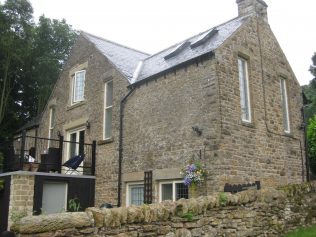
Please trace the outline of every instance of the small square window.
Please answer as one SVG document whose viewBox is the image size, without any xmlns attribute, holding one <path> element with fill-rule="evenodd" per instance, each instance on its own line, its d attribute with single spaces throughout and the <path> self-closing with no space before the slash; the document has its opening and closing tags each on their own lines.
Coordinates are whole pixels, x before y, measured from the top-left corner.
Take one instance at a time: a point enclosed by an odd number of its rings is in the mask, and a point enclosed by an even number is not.
<svg viewBox="0 0 316 237">
<path fill-rule="evenodd" d="M 127 187 L 127 206 L 132 205 L 142 205 L 144 202 L 144 185 L 142 184 L 128 184 Z"/>
<path fill-rule="evenodd" d="M 182 198 L 188 199 L 188 186 L 184 185 L 183 181 L 182 180 L 180 181 L 175 181 L 161 182 L 160 185 L 160 201 L 169 200 L 175 201 Z"/>
</svg>

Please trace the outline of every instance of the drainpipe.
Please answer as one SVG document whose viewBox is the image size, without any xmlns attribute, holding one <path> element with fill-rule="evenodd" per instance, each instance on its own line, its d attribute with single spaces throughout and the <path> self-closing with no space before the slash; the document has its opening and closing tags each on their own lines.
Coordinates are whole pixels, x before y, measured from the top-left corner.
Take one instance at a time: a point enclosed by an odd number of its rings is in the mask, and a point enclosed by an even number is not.
<svg viewBox="0 0 316 237">
<path fill-rule="evenodd" d="M 120 103 L 120 115 L 119 134 L 119 159 L 118 181 L 118 193 L 117 200 L 118 198 L 117 207 L 120 207 L 121 205 L 121 199 L 122 181 L 122 171 L 123 153 L 123 125 L 124 111 L 124 107 L 127 100 L 130 95 L 134 92 L 135 88 L 136 87 L 131 87 L 129 92 L 123 97 Z"/>
<path fill-rule="evenodd" d="M 306 105 L 304 103 L 301 109 L 302 116 L 303 122 L 302 126 L 304 134 L 304 144 L 305 156 L 306 174 L 306 179 L 309 183 L 310 179 L 310 168 L 308 152 L 307 135 L 307 124 L 305 114 L 305 109 Z M 303 91 L 302 93 L 302 98 L 303 96 Z"/>
</svg>

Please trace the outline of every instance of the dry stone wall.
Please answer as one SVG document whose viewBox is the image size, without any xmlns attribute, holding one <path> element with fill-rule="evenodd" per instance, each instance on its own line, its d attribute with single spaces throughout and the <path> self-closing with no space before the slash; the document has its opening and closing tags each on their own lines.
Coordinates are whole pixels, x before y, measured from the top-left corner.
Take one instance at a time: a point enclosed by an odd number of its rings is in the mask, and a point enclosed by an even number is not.
<svg viewBox="0 0 316 237">
<path fill-rule="evenodd" d="M 33 236 L 37 237 L 60 236 L 111 236 L 115 237 L 140 236 L 182 237 L 201 236 L 278 236 L 298 227 L 316 223 L 316 201 L 316 183 L 306 183 L 304 184 L 286 186 L 280 189 L 268 188 L 260 190 L 249 190 L 235 194 L 219 193 L 188 200 L 182 199 L 175 202 L 167 201 L 155 204 L 108 209 L 88 208 L 85 212 L 56 214 L 26 217 L 13 225 L 12 229 L 18 232 L 21 237 Z"/>
</svg>

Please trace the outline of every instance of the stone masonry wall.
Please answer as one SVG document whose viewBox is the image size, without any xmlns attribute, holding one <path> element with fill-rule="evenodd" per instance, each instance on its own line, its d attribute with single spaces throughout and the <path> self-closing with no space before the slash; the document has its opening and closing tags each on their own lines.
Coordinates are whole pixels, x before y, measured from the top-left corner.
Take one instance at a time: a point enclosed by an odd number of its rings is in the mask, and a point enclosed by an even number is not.
<svg viewBox="0 0 316 237">
<path fill-rule="evenodd" d="M 271 188 L 244 191 L 236 194 L 216 193 L 210 196 L 202 196 L 196 199 L 181 199 L 175 202 L 166 201 L 161 203 L 155 204 L 108 209 L 88 208 L 85 212 L 73 213 L 65 213 L 27 217 L 14 224 L 12 229 L 19 233 L 21 237 L 76 236 L 90 236 L 96 237 L 101 236 L 124 237 L 151 236 L 170 237 L 231 236 L 272 236 L 279 236 L 296 228 L 316 223 L 315 203 L 316 197 L 315 183 L 306 183 L 299 185 L 288 185 L 278 190 Z"/>
<path fill-rule="evenodd" d="M 158 186 L 159 182 L 169 180 L 181 179 L 180 173 L 180 168 L 184 167 L 192 157 L 198 158 L 201 150 L 203 160 L 201 160 L 208 170 L 211 169 L 211 163 L 204 160 L 205 156 L 204 149 L 206 144 L 210 147 L 216 147 L 217 143 L 219 127 L 218 120 L 218 99 L 216 87 L 215 66 L 214 60 L 211 58 L 206 60 L 193 62 L 185 67 L 178 69 L 138 87 L 132 95 L 127 101 L 124 112 L 123 171 L 126 183 L 130 182 L 133 173 L 141 172 L 138 178 L 132 181 L 143 181 L 144 176 L 143 172 L 149 170 L 154 171 L 154 179 L 153 190 L 154 202 L 158 201 Z M 200 136 L 191 128 L 196 126 L 203 131 Z M 155 175 L 155 174 L 170 169 L 172 169 L 162 175 Z M 209 183 L 207 187 L 213 187 Z M 125 202 L 125 195 L 123 199 Z"/>
<path fill-rule="evenodd" d="M 73 47 L 72 52 L 53 91 L 48 104 L 42 116 L 39 135 L 42 137 L 48 137 L 49 116 L 49 109 L 51 106 L 55 107 L 56 124 L 54 128 L 53 138 L 58 139 L 57 132 L 59 131 L 64 135 L 64 139 L 68 141 L 67 134 L 71 129 L 81 128 L 85 129 L 85 143 L 92 143 L 93 139 L 97 141 L 96 168 L 96 188 L 95 205 L 98 206 L 105 202 L 116 203 L 117 191 L 117 167 L 119 123 L 119 112 L 120 100 L 127 92 L 127 88 L 128 82 L 98 50 L 94 46 L 94 45 L 81 36 Z M 105 82 L 113 80 L 113 99 L 112 122 L 112 138 L 107 141 L 103 141 L 104 101 L 104 96 Z M 71 83 L 72 75 L 75 71 L 86 69 L 85 92 L 85 100 L 75 105 L 70 105 Z M 87 120 L 90 124 L 89 130 L 84 126 Z M 67 157 L 67 147 L 65 146 L 63 157 Z"/>
<path fill-rule="evenodd" d="M 202 163 L 209 172 L 205 191 L 209 194 L 223 189 L 225 183 L 245 183 L 260 181 L 263 186 L 276 186 L 282 184 L 303 182 L 305 176 L 303 142 L 303 132 L 297 129 L 301 124 L 300 110 L 301 106 L 300 87 L 268 24 L 260 19 L 252 17 L 239 28 L 225 43 L 215 50 L 215 56 L 206 60 L 198 59 L 190 64 L 174 70 L 138 86 L 126 102 L 123 119 L 123 175 L 122 196 L 123 206 L 127 198 L 127 184 L 135 183 L 142 184 L 144 180 L 144 171 L 153 170 L 153 202 L 159 201 L 159 182 L 170 180 L 182 180 L 179 171 L 193 155 L 202 155 Z M 85 122 L 89 120 L 90 128 L 85 130 L 85 142 L 97 141 L 96 178 L 96 207 L 105 202 L 115 204 L 117 200 L 119 113 L 120 100 L 127 92 L 128 82 L 122 76 L 95 47 L 84 38 L 80 37 L 58 81 L 42 117 L 39 136 L 48 137 L 49 109 L 51 105 L 56 107 L 56 125 L 54 129 L 54 138 L 59 130 L 65 136 L 69 130 L 85 126 Z M 241 121 L 240 97 L 237 62 L 240 55 L 248 60 L 252 118 L 252 123 L 246 124 Z M 113 79 L 114 88 L 112 124 L 113 138 L 103 141 L 104 83 Z M 86 69 L 85 100 L 75 105 L 69 105 L 71 74 L 75 69 Z M 280 76 L 286 78 L 290 113 L 291 133 L 284 135 L 279 82 Z M 202 134 L 198 135 L 191 127 L 202 128 Z M 66 157 L 67 149 L 63 149 Z"/>
<path fill-rule="evenodd" d="M 153 180 L 154 202 L 158 200 L 159 182 L 170 179 L 179 179 L 179 168 L 183 167 L 192 154 L 197 154 L 200 148 L 203 156 L 201 161 L 209 172 L 206 188 L 207 194 L 223 190 L 225 183 L 238 184 L 260 181 L 261 185 L 269 187 L 293 183 L 299 183 L 305 180 L 305 164 L 303 146 L 303 131 L 298 129 L 302 122 L 300 110 L 302 104 L 300 87 L 289 65 L 268 24 L 261 19 L 254 16 L 247 20 L 225 43 L 215 50 L 215 57 L 200 63 L 194 63 L 185 67 L 175 70 L 139 86 L 126 103 L 124 118 L 123 163 L 123 172 L 125 176 L 125 184 L 132 182 L 143 182 L 143 172 L 149 170 L 157 171 L 171 169 L 168 174 Z M 240 92 L 238 73 L 238 57 L 242 57 L 248 60 L 249 87 L 252 116 L 252 123 L 244 123 L 241 119 Z M 290 118 L 291 134 L 285 134 L 284 130 L 280 88 L 280 76 L 286 78 Z M 202 135 L 198 136 L 191 128 L 196 125 L 202 129 Z M 127 192 L 125 187 L 122 192 Z"/>
<path fill-rule="evenodd" d="M 20 175 L 12 175 L 11 177 L 10 188 L 10 197 L 8 219 L 8 226 L 10 227 L 13 221 L 17 218 L 28 215 L 31 216 L 33 213 L 33 208 L 34 186 L 34 176 L 30 175 L 24 175 L 18 174 Z"/>
<path fill-rule="evenodd" d="M 252 17 L 226 42 L 216 51 L 217 71 L 219 86 L 221 119 L 221 139 L 219 147 L 218 156 L 213 159 L 213 174 L 218 182 L 214 183 L 220 191 L 225 183 L 247 183 L 259 180 L 263 186 L 275 186 L 290 183 L 299 183 L 305 180 L 305 170 L 303 144 L 303 131 L 299 130 L 302 120 L 300 110 L 302 106 L 300 87 L 283 53 L 268 24 L 259 18 Z M 251 123 L 246 123 L 241 120 L 240 94 L 238 72 L 238 57 L 246 58 L 248 66 L 250 98 L 252 119 Z M 280 76 L 286 78 L 290 118 L 290 134 L 284 133 L 283 117 L 280 88 Z"/>
</svg>

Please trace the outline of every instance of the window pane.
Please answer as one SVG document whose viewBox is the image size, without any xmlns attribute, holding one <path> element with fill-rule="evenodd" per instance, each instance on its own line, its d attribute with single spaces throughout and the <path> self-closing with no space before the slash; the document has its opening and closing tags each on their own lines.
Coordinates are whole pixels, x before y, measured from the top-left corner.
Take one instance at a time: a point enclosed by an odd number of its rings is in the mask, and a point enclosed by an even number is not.
<svg viewBox="0 0 316 237">
<path fill-rule="evenodd" d="M 53 128 L 55 124 L 55 108 L 51 108 L 50 119 L 50 128 Z"/>
<path fill-rule="evenodd" d="M 111 106 L 113 102 L 113 81 L 109 82 L 106 85 L 106 107 Z"/>
<path fill-rule="evenodd" d="M 55 122 L 55 108 L 53 107 L 51 108 L 50 109 L 50 113 L 49 128 L 49 134 L 48 138 L 50 139 L 53 138 L 53 133 Z M 51 145 L 51 140 L 48 140 L 48 147 L 52 146 Z"/>
<path fill-rule="evenodd" d="M 184 183 L 176 183 L 176 200 L 183 198 L 188 199 L 188 186 L 184 185 Z"/>
<path fill-rule="evenodd" d="M 84 99 L 84 87 L 85 75 L 85 71 L 80 71 L 82 72 L 78 72 L 75 74 L 74 83 L 74 97 L 73 101 L 75 102 L 80 101 Z"/>
<path fill-rule="evenodd" d="M 168 184 L 163 184 L 161 185 L 162 191 L 161 189 L 162 195 L 162 201 L 167 200 L 173 200 L 173 191 L 172 193 L 173 188 L 172 185 L 173 187 L 172 183 Z"/>
<path fill-rule="evenodd" d="M 288 105 L 287 96 L 286 83 L 285 79 L 281 79 L 280 83 L 281 87 L 281 99 L 282 107 L 283 117 L 284 131 L 286 132 L 290 132 L 289 117 Z"/>
<path fill-rule="evenodd" d="M 250 121 L 250 111 L 249 92 L 249 88 L 247 74 L 247 62 L 244 60 L 239 58 L 238 61 L 239 80 L 240 88 L 240 99 L 242 116 L 242 120 L 246 121 Z"/>
<path fill-rule="evenodd" d="M 112 107 L 105 109 L 105 138 L 107 138 L 111 137 L 112 129 L 111 124 L 112 126 Z"/>
<path fill-rule="evenodd" d="M 142 205 L 144 201 L 143 202 L 144 192 L 144 188 L 141 186 L 131 186 L 130 191 L 130 198 L 131 196 L 130 203 L 132 205 Z"/>
</svg>

